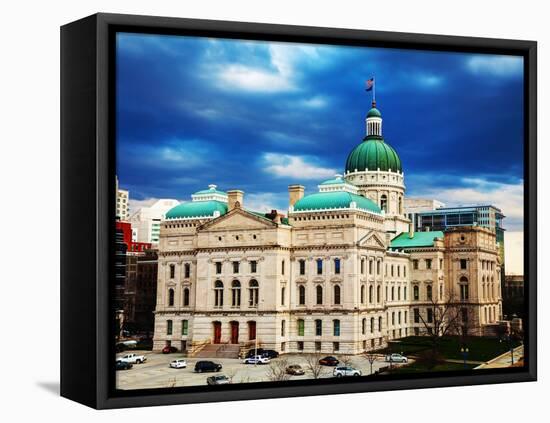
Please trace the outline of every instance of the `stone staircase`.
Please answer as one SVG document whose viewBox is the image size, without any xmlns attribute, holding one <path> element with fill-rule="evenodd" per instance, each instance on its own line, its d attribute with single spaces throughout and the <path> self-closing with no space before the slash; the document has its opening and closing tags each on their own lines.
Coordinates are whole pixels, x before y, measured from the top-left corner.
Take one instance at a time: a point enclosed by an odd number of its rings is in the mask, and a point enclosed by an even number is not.
<svg viewBox="0 0 550 423">
<path fill-rule="evenodd" d="M 199 358 L 239 358 L 240 348 L 239 344 L 209 344 L 204 346 L 201 350 L 194 354 L 194 357 Z"/>
</svg>

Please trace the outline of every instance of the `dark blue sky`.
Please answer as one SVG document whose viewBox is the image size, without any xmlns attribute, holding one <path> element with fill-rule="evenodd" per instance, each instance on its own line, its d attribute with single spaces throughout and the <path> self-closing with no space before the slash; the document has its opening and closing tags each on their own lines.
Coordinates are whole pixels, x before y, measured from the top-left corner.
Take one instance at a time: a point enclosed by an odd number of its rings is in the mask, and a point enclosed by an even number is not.
<svg viewBox="0 0 550 423">
<path fill-rule="evenodd" d="M 375 75 L 377 102 L 384 119 L 383 133 L 386 141 L 396 149 L 402 159 L 408 196 L 427 196 L 440 199 L 449 205 L 490 202 L 504 209 L 508 229 L 522 230 L 523 139 L 522 96 L 523 61 L 518 57 L 279 43 L 220 40 L 192 37 L 119 34 L 117 40 L 117 169 L 121 186 L 129 189 L 133 201 L 164 197 L 189 200 L 192 193 L 215 183 L 222 190 L 239 188 L 245 191 L 245 206 L 258 209 L 275 208 L 286 210 L 288 183 L 303 183 L 311 193 L 319 182 L 343 170 L 347 155 L 364 138 L 364 117 L 370 107 L 371 95 L 364 90 L 364 80 Z"/>
</svg>

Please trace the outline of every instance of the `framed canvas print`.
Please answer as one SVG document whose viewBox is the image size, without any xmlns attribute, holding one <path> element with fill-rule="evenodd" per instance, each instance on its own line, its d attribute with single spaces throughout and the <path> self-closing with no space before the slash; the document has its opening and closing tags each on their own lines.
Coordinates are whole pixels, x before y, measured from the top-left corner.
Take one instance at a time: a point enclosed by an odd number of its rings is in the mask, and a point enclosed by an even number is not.
<svg viewBox="0 0 550 423">
<path fill-rule="evenodd" d="M 61 393 L 66 397 L 96 408 L 107 408 L 527 381 L 536 380 L 536 42 L 104 14 L 96 14 L 61 28 L 61 220 L 62 224 L 61 293 Z"/>
</svg>

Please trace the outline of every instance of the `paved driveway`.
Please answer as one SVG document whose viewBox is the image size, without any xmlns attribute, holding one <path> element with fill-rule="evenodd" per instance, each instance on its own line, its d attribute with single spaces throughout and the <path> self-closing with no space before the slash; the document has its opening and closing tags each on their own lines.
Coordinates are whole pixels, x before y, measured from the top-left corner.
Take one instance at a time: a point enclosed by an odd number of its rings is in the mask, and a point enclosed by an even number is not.
<svg viewBox="0 0 550 423">
<path fill-rule="evenodd" d="M 225 375 L 232 379 L 233 383 L 242 383 L 266 381 L 273 380 L 269 378 L 270 365 L 246 365 L 239 359 L 219 358 L 221 359 L 187 358 L 187 369 L 175 369 L 169 368 L 169 362 L 177 358 L 185 358 L 180 354 L 159 354 L 145 351 L 138 353 L 146 355 L 147 359 L 146 363 L 134 365 L 132 369 L 125 371 L 116 371 L 118 389 L 133 389 L 171 387 L 205 385 L 207 377 L 211 375 L 210 373 L 195 373 L 193 370 L 196 362 L 200 360 L 210 360 L 220 363 L 223 367 L 219 374 Z M 272 360 L 273 365 L 281 361 L 291 364 L 299 364 L 306 370 L 306 374 L 302 376 L 291 376 L 289 380 L 312 379 L 312 374 L 307 369 L 307 361 L 305 355 L 295 354 L 287 354 Z M 351 356 L 351 366 L 361 370 L 363 375 L 368 375 L 370 371 L 370 364 L 364 356 Z M 373 364 L 373 372 L 387 365 L 380 356 Z M 320 377 L 325 378 L 332 377 L 333 368 L 324 366 Z M 342 358 L 336 355 L 338 359 Z"/>
</svg>

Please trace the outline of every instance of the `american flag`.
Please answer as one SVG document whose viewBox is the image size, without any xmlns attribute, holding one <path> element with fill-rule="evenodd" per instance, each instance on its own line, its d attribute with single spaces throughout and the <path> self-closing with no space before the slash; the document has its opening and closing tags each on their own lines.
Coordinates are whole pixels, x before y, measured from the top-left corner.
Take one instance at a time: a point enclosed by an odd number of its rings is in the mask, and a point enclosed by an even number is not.
<svg viewBox="0 0 550 423">
<path fill-rule="evenodd" d="M 366 91 L 372 91 L 374 84 L 374 78 L 371 78 L 366 81 Z"/>
</svg>

